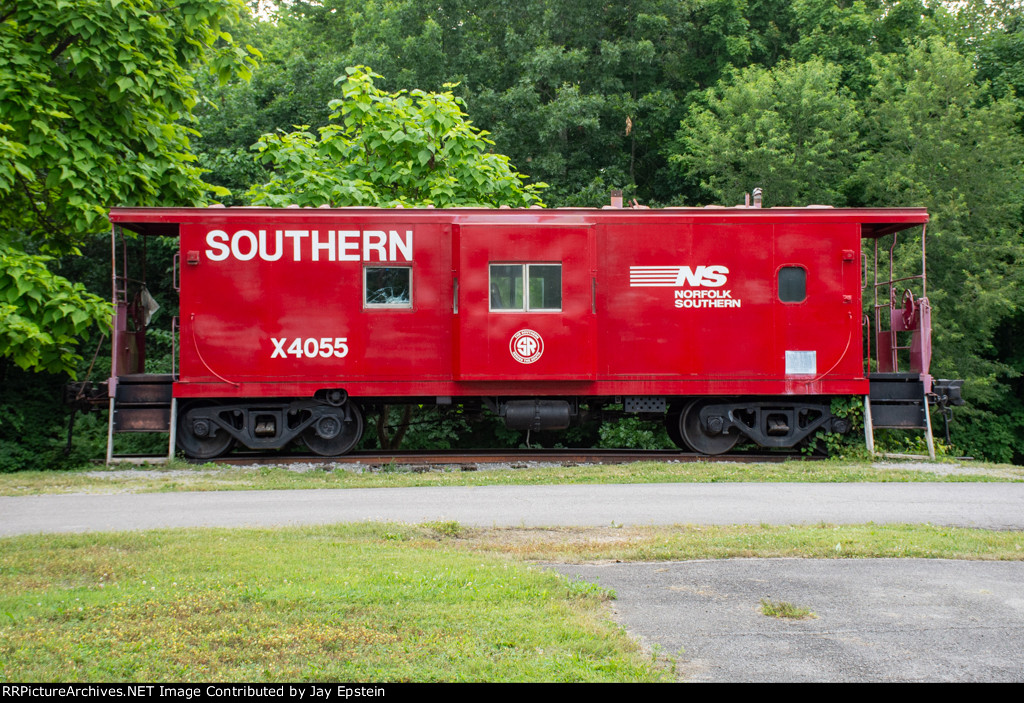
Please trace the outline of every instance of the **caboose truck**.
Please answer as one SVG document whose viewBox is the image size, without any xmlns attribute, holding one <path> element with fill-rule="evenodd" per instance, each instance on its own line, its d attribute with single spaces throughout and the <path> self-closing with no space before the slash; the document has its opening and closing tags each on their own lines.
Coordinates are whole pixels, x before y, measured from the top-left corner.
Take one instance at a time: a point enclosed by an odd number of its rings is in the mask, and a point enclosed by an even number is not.
<svg viewBox="0 0 1024 703">
<path fill-rule="evenodd" d="M 928 400 L 938 397 L 930 374 L 930 310 L 924 290 L 924 226 L 929 217 L 923 209 L 760 208 L 758 203 L 731 208 L 414 209 L 118 208 L 111 211 L 115 316 L 112 369 L 107 389 L 110 412 L 109 461 L 113 459 L 114 432 L 168 430 L 186 456 L 209 460 L 239 445 L 254 450 L 277 450 L 297 441 L 318 455 L 335 456 L 349 452 L 361 438 L 365 409 L 405 403 L 488 407 L 512 428 L 535 431 L 565 429 L 585 413 L 620 412 L 662 416 L 676 445 L 705 454 L 724 454 L 744 438 L 764 447 L 795 447 L 819 429 L 846 433 L 851 423 L 831 412 L 832 398 L 864 398 L 875 426 L 929 428 Z M 167 375 L 145 374 L 144 283 L 135 260 L 129 272 L 125 231 L 179 239 L 173 277 L 180 312 L 173 322 L 175 367 Z M 921 232 L 921 274 L 899 278 L 892 272 L 896 233 L 913 228 Z M 861 240 L 874 243 L 873 320 L 861 312 L 869 253 Z M 879 259 L 879 239 L 892 237 L 888 271 Z M 955 400 L 958 386 L 946 383 L 937 394 Z M 873 329 L 876 352 L 864 354 Z"/>
</svg>

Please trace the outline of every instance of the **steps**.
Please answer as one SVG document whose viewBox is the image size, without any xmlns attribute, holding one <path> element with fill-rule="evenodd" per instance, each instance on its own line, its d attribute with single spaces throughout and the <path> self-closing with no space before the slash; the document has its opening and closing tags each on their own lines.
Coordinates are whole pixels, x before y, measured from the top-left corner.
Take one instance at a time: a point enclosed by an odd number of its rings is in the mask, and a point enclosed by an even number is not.
<svg viewBox="0 0 1024 703">
<path fill-rule="evenodd" d="M 172 459 L 174 455 L 175 441 L 174 420 L 176 412 L 176 400 L 172 397 L 173 379 L 172 374 L 130 374 L 117 377 L 115 393 L 109 398 L 109 416 L 107 453 L 106 460 L 108 464 L 115 462 L 151 462 Z M 132 432 L 166 432 L 170 435 L 167 455 L 114 455 L 113 434 Z"/>
<path fill-rule="evenodd" d="M 869 375 L 869 396 L 865 397 L 865 435 L 868 448 L 871 453 L 875 454 L 873 432 L 875 428 L 896 429 L 923 429 L 928 450 L 928 458 L 934 459 L 935 455 L 930 416 L 924 378 L 920 373 L 878 373 Z"/>
</svg>

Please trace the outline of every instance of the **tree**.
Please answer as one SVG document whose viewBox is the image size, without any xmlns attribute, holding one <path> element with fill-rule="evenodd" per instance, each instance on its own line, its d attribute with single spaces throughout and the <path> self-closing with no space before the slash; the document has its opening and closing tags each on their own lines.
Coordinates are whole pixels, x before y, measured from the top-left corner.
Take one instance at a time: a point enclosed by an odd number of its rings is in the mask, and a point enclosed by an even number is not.
<svg viewBox="0 0 1024 703">
<path fill-rule="evenodd" d="M 103 299 L 88 293 L 82 285 L 52 274 L 45 265 L 53 257 L 33 256 L 0 245 L 0 357 L 11 359 L 20 368 L 58 373 L 63 371 L 72 373 L 79 358 L 74 352 L 79 337 L 87 332 L 95 321 L 108 322 L 111 308 Z M 4 376 L 0 372 L 0 384 Z"/>
<path fill-rule="evenodd" d="M 71 372 L 78 357 L 69 351 L 83 328 L 109 325 L 109 307 L 47 269 L 47 261 L 26 254 L 77 255 L 81 244 L 108 227 L 106 212 L 113 205 L 182 205 L 202 202 L 207 188 L 189 150 L 194 131 L 188 123 L 198 96 L 187 69 L 201 62 L 225 80 L 237 72 L 244 76 L 255 52 L 235 46 L 225 27 L 245 15 L 243 0 L 19 0 L 0 9 L 0 267 L 21 273 L 0 288 L 5 316 L 0 331 L 0 355 L 24 368 Z M 55 304 L 38 302 L 55 294 L 61 299 Z"/>
<path fill-rule="evenodd" d="M 0 233 L 8 240 L 32 241 L 51 253 L 66 254 L 89 235 L 105 228 L 106 209 L 112 204 L 187 203 L 200 201 L 207 189 L 189 151 L 189 137 L 195 133 L 187 124 L 198 97 L 186 68 L 202 61 L 225 80 L 238 68 L 244 75 L 248 51 L 234 46 L 221 25 L 237 19 L 243 8 L 239 0 L 32 0 L 17 3 L 4 14 L 0 30 L 0 55 L 5 69 L 0 72 L 0 119 L 8 143 L 0 179 L 4 207 L 0 213 Z"/>
<path fill-rule="evenodd" d="M 1024 249 L 1020 204 L 1024 195 L 1024 140 L 1017 129 L 1019 117 L 1012 95 L 993 101 L 977 79 L 972 61 L 936 38 L 916 44 L 904 54 L 875 57 L 875 79 L 865 109 L 865 138 L 869 153 L 858 174 L 867 204 L 886 206 L 927 206 L 932 218 L 928 228 L 928 290 L 933 309 L 935 352 L 933 374 L 966 379 L 964 394 L 975 406 L 964 418 L 978 426 L 967 434 L 975 439 L 965 448 L 975 455 L 1007 459 L 1024 444 L 1019 432 L 1024 425 L 1024 411 L 1005 382 L 1022 371 L 1011 366 L 1020 356 L 994 343 L 1024 304 Z"/>
<path fill-rule="evenodd" d="M 200 65 L 192 70 L 201 99 L 195 108 L 195 127 L 200 133 L 192 142 L 198 165 L 211 171 L 203 176 L 205 181 L 230 189 L 231 195 L 217 197 L 226 206 L 245 203 L 245 193 L 251 185 L 263 181 L 266 171 L 253 160 L 251 148 L 263 134 L 300 125 L 324 126 L 328 124 L 334 79 L 349 65 L 338 51 L 351 33 L 350 18 L 342 13 L 330 13 L 330 3 L 310 5 L 297 0 L 279 6 L 273 20 L 265 19 L 241 27 L 233 35 L 237 41 L 258 46 L 261 59 L 250 80 L 236 80 L 223 84 Z"/>
<path fill-rule="evenodd" d="M 1024 13 L 1018 12 L 1007 18 L 1005 25 L 983 37 L 977 47 L 979 77 L 987 82 L 989 90 L 994 98 L 1003 98 L 1009 95 L 1014 99 L 1021 117 L 1020 128 L 1024 130 Z"/>
<path fill-rule="evenodd" d="M 840 85 L 841 69 L 815 58 L 805 63 L 782 62 L 769 71 L 756 66 L 742 69 L 723 81 L 692 106 L 669 150 L 669 161 L 677 167 L 682 178 L 696 182 L 712 202 L 725 203 L 740 201 L 743 194 L 760 185 L 772 205 L 797 206 L 815 203 L 845 205 L 845 189 L 858 157 L 859 110 L 856 103 Z"/>
<path fill-rule="evenodd" d="M 517 173 L 505 156 L 491 152 L 492 142 L 469 122 L 460 102 L 451 92 L 429 93 L 419 90 L 388 93 L 373 85 L 379 76 L 362 67 L 352 67 L 339 80 L 342 98 L 331 102 L 331 123 L 314 134 L 308 130 L 264 135 L 256 145 L 259 161 L 271 168 L 270 180 L 249 190 L 255 205 L 343 206 L 352 205 L 395 207 L 424 206 L 489 206 L 506 205 L 524 207 L 541 203 L 538 193 L 543 184 L 524 184 L 525 177 Z"/>
<path fill-rule="evenodd" d="M 261 132 L 307 124 L 313 131 L 327 124 L 323 77 L 340 75 L 343 66 L 370 65 L 383 75 L 377 86 L 390 91 L 419 89 L 443 93 L 446 82 L 459 84 L 452 92 L 466 101 L 473 124 L 490 133 L 497 150 L 536 178 L 552 184 L 544 196 L 551 204 L 603 204 L 609 187 L 621 187 L 645 200 L 668 201 L 673 195 L 661 148 L 679 125 L 689 89 L 712 85 L 727 66 L 747 61 L 756 45 L 763 56 L 787 41 L 771 21 L 764 28 L 771 36 L 762 39 L 746 19 L 748 0 L 631 0 L 619 4 L 590 0 L 487 0 L 296 0 L 281 4 L 278 19 L 258 32 L 268 55 L 250 87 L 232 87 L 214 99 L 223 108 L 219 116 L 204 109 L 202 120 L 220 126 L 233 143 L 218 143 L 204 127 L 203 163 L 216 170 L 215 181 L 234 188 L 250 174 L 238 157 L 255 139 L 245 140 L 254 122 L 264 126 Z M 779 0 L 758 0 L 756 7 L 774 14 L 786 5 Z"/>
</svg>

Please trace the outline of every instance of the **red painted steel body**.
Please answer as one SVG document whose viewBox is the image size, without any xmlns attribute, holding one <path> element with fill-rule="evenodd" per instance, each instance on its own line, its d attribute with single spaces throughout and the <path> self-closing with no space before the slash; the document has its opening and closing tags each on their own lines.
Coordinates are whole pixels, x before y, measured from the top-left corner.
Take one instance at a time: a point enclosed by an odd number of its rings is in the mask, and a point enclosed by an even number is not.
<svg viewBox="0 0 1024 703">
<path fill-rule="evenodd" d="M 861 240 L 926 223 L 924 209 L 741 208 L 496 210 L 263 209 L 259 208 L 158 209 L 121 208 L 111 211 L 111 222 L 144 234 L 180 235 L 180 357 L 173 395 L 179 398 L 308 398 L 321 389 L 344 389 L 354 398 L 509 396 L 691 396 L 864 395 L 868 392 L 863 353 Z M 491 264 L 561 264 L 561 310 L 491 311 L 489 301 Z M 368 307 L 364 302 L 365 268 L 411 268 L 410 307 Z M 807 295 L 800 303 L 779 300 L 779 269 L 804 269 Z M 520 350 L 541 354 L 527 363 L 515 357 L 515 336 L 527 329 L 536 335 Z M 800 361 L 787 367 L 787 351 Z"/>
</svg>

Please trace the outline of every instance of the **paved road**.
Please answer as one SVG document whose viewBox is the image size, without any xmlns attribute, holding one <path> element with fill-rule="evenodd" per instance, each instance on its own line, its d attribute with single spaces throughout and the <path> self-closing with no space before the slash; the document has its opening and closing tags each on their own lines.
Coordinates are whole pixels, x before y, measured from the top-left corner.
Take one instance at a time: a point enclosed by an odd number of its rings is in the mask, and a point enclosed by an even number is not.
<svg viewBox="0 0 1024 703">
<path fill-rule="evenodd" d="M 191 493 L 0 497 L 0 536 L 44 532 L 84 532 L 200 526 L 278 526 L 376 520 L 414 522 L 448 519 L 475 526 L 586 526 L 670 524 L 705 524 L 926 523 L 1024 531 L 1024 484 L 993 483 L 791 484 L 735 484 L 674 484 L 511 486 L 209 492 Z"/>
<path fill-rule="evenodd" d="M 678 672 L 684 680 L 702 682 L 1024 682 L 1024 562 L 990 562 L 912 559 L 889 560 L 737 559 L 644 564 L 554 565 L 555 570 L 616 590 L 616 615 L 631 634 L 676 659 Z M 760 610 L 761 599 L 789 602 L 814 612 L 818 618 L 795 621 L 765 617 Z"/>
<path fill-rule="evenodd" d="M 629 631 L 648 645 L 678 657 L 680 675 L 694 681 L 1024 681 L 1024 562 L 998 563 L 933 560 L 778 560 L 747 559 L 647 564 L 553 566 L 563 573 L 597 582 L 618 592 L 617 614 Z M 926 523 L 1024 531 L 1024 484 L 690 484 L 265 491 L 157 494 L 0 497 L 0 534 L 129 530 L 194 526 L 275 526 L 373 520 L 407 521 L 448 520 L 479 526 L 702 524 Z M 818 619 L 794 622 L 769 619 L 759 613 L 760 599 L 786 600 L 815 611 Z"/>
</svg>

